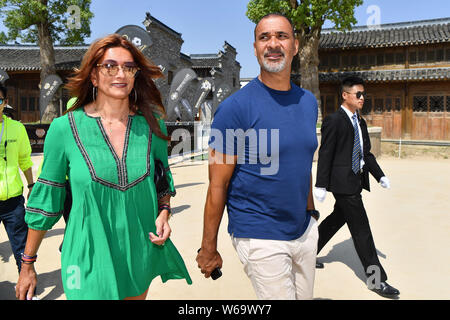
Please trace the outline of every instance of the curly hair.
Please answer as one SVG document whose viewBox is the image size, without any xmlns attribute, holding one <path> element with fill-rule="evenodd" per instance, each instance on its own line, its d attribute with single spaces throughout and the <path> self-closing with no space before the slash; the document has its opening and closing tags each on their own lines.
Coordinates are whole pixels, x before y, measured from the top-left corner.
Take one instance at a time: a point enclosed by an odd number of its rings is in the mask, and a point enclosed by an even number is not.
<svg viewBox="0 0 450 320">
<path fill-rule="evenodd" d="M 130 106 L 130 110 L 136 113 L 141 113 L 146 119 L 153 133 L 166 140 L 170 141 L 170 138 L 164 134 L 162 132 L 155 115 L 165 119 L 166 113 L 162 101 L 161 95 L 153 80 L 158 78 L 163 77 L 161 70 L 147 59 L 141 51 L 125 38 L 118 34 L 111 34 L 93 42 L 83 57 L 80 68 L 76 69 L 72 77 L 68 78 L 68 82 L 66 86 L 71 96 L 78 98 L 73 106 L 65 112 L 69 112 L 82 107 L 94 101 L 93 92 L 93 86 L 90 76 L 92 71 L 96 66 L 104 55 L 107 49 L 112 48 L 121 47 L 127 49 L 133 57 L 134 61 L 140 69 L 135 76 L 134 88 L 137 98 L 134 93 L 129 96 Z"/>
</svg>

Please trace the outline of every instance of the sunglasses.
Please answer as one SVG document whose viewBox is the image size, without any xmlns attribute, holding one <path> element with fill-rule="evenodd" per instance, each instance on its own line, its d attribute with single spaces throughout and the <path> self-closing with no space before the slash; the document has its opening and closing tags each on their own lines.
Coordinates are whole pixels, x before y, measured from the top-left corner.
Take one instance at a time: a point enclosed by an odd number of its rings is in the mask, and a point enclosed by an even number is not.
<svg viewBox="0 0 450 320">
<path fill-rule="evenodd" d="M 0 98 L 0 105 L 1 105 L 7 100 L 5 98 Z"/>
<path fill-rule="evenodd" d="M 364 91 L 359 91 L 355 93 L 347 92 L 345 93 L 351 94 L 355 94 L 357 99 L 359 99 L 363 96 L 365 99 L 367 95 L 368 94 Z"/>
<path fill-rule="evenodd" d="M 134 77 L 136 74 L 140 69 L 135 64 L 131 63 L 125 63 L 121 66 L 115 63 L 109 62 L 110 63 L 98 64 L 95 66 L 100 67 L 104 75 L 112 76 L 116 76 L 120 70 L 118 69 L 122 69 L 124 74 L 128 77 Z"/>
</svg>

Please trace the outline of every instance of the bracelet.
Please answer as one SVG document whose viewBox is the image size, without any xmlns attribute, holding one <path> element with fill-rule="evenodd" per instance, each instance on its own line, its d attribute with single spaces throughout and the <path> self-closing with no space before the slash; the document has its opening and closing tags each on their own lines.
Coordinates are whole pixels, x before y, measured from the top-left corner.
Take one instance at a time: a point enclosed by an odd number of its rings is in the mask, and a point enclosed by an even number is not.
<svg viewBox="0 0 450 320">
<path fill-rule="evenodd" d="M 168 212 L 168 220 L 170 219 L 172 215 L 171 210 L 171 209 L 170 205 L 166 204 L 163 204 L 158 207 L 158 211 L 159 213 L 163 210 L 167 210 Z"/>
<path fill-rule="evenodd" d="M 22 252 L 22 257 L 21 259 L 22 263 L 27 264 L 33 264 L 37 259 L 37 255 L 33 256 L 29 256 L 23 253 Z"/>
<path fill-rule="evenodd" d="M 28 184 L 27 188 L 31 188 L 36 184 L 34 183 L 30 183 L 32 184 Z"/>
<path fill-rule="evenodd" d="M 170 205 L 166 204 L 163 204 L 158 207 L 158 211 L 161 212 L 163 210 L 168 210 L 169 214 L 171 214 L 171 209 Z"/>
</svg>

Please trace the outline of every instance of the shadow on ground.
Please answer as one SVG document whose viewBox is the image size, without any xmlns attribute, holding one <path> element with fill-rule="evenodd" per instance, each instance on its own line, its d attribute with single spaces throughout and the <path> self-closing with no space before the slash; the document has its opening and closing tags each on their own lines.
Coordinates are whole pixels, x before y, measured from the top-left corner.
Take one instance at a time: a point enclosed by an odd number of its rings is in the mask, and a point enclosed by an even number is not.
<svg viewBox="0 0 450 320">
<path fill-rule="evenodd" d="M 175 187 L 176 191 L 178 189 L 192 186 L 204 184 L 203 182 L 199 183 L 189 183 L 177 185 Z"/>
<path fill-rule="evenodd" d="M 37 274 L 37 286 L 36 295 L 40 296 L 40 295 L 48 290 L 45 289 L 51 290 L 43 297 L 40 298 L 43 300 L 55 300 L 61 297 L 64 292 L 61 279 L 61 270 L 59 269 L 54 271 L 42 274 Z M 0 282 L 0 300 L 16 300 L 15 291 L 15 287 L 16 283 L 13 283 L 9 281 Z"/>
<path fill-rule="evenodd" d="M 191 207 L 190 205 L 180 205 L 182 206 L 173 207 L 171 208 L 171 212 L 173 215 L 178 214 L 187 209 Z"/>
<path fill-rule="evenodd" d="M 317 261 L 325 264 L 325 270 L 327 263 L 340 262 L 348 266 L 355 274 L 360 280 L 366 284 L 367 278 L 365 274 L 364 269 L 356 252 L 353 242 L 352 238 L 350 238 L 333 246 L 332 248 L 326 256 L 317 258 Z M 378 250 L 377 251 L 378 256 L 386 260 L 386 255 Z"/>
<path fill-rule="evenodd" d="M 5 241 L 5 242 L 0 243 L 0 257 L 1 261 L 6 263 L 10 261 L 10 259 L 13 255 L 12 254 L 11 246 L 9 241 Z M 53 236 L 57 236 L 63 234 L 65 229 L 61 228 L 58 229 L 50 230 L 46 233 L 45 238 L 48 238 Z"/>
</svg>

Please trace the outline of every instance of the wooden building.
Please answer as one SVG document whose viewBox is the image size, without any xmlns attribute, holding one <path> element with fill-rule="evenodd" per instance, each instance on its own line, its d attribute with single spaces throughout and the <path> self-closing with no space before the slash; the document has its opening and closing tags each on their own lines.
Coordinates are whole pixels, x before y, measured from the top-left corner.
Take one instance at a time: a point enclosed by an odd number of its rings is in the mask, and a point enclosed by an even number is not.
<svg viewBox="0 0 450 320">
<path fill-rule="evenodd" d="M 382 138 L 391 139 L 434 140 L 450 140 L 450 18 L 431 20 L 386 24 L 375 27 L 355 27 L 351 32 L 338 32 L 333 29 L 323 29 L 321 36 L 319 55 L 320 60 L 319 77 L 323 117 L 332 112 L 340 105 L 339 96 L 339 80 L 350 75 L 358 75 L 366 81 L 365 89 L 368 95 L 362 113 L 370 126 L 382 126 Z"/>
<path fill-rule="evenodd" d="M 152 45 L 143 52 L 150 60 L 154 61 L 160 56 L 169 62 L 164 72 L 165 78 L 159 79 L 156 83 L 163 97 L 163 102 L 167 105 L 171 82 L 177 71 L 183 68 L 191 68 L 196 72 L 198 77 L 210 76 L 213 69 L 216 82 L 228 84 L 233 92 L 240 88 L 240 65 L 236 58 L 237 53 L 234 47 L 224 40 L 223 50 L 210 54 L 194 54 L 188 55 L 181 52 L 181 47 L 184 41 L 182 35 L 147 13 L 144 22 L 145 29 L 152 40 Z M 39 102 L 40 91 L 39 87 L 40 79 L 40 48 L 35 45 L 18 45 L 0 44 L 0 68 L 8 73 L 9 78 L 6 82 L 9 102 L 15 112 L 14 118 L 26 123 L 34 123 L 40 121 Z M 89 45 L 80 46 L 55 46 L 56 72 L 65 83 L 68 77 L 72 74 L 73 69 L 79 67 L 82 59 Z M 63 112 L 70 97 L 62 85 L 56 95 L 59 101 L 60 111 Z M 196 100 L 196 87 L 189 87 L 185 93 L 186 98 L 192 106 Z"/>
</svg>

